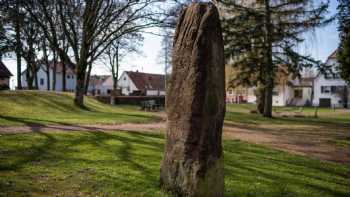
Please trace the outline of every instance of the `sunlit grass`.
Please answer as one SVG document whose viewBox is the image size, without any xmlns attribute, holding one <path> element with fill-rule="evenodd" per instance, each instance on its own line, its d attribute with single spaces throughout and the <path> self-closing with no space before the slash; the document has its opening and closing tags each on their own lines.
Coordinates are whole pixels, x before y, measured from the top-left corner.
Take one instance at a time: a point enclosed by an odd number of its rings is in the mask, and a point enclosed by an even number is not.
<svg viewBox="0 0 350 197">
<path fill-rule="evenodd" d="M 0 125 L 12 125 L 41 124 L 84 124 L 107 123 L 142 122 L 146 122 L 154 119 L 151 113 L 147 113 L 139 110 L 139 107 L 135 106 L 114 106 L 103 104 L 94 99 L 85 96 L 85 101 L 86 109 L 81 109 L 73 104 L 73 94 L 69 93 L 58 93 L 42 91 L 6 91 L 4 92 L 0 92 Z"/>
<path fill-rule="evenodd" d="M 159 187 L 159 171 L 164 142 L 162 135 L 137 133 L 109 132 L 73 132 L 45 133 L 40 132 L 30 134 L 0 135 L 0 196 L 19 196 L 23 195 L 36 196 L 160 196 L 167 196 Z M 236 141 L 226 140 L 224 144 L 225 176 L 225 196 L 349 196 L 350 181 L 349 177 L 350 171 L 350 166 L 319 161 L 256 145 Z"/>
<path fill-rule="evenodd" d="M 227 109 L 226 113 L 225 120 L 229 121 L 233 121 L 238 123 L 263 124 L 324 124 L 344 124 L 350 126 L 350 109 L 337 109 L 323 108 L 319 108 L 317 113 L 317 117 L 318 118 L 314 117 L 316 108 L 312 107 L 274 107 L 273 109 L 275 116 L 273 119 L 269 118 L 264 118 L 259 114 L 251 113 L 251 111 L 256 109 L 256 106 L 252 104 L 228 104 L 226 108 Z M 283 114 L 287 114 L 287 117 L 284 117 Z M 299 115 L 299 117 L 293 116 L 295 115 Z"/>
</svg>

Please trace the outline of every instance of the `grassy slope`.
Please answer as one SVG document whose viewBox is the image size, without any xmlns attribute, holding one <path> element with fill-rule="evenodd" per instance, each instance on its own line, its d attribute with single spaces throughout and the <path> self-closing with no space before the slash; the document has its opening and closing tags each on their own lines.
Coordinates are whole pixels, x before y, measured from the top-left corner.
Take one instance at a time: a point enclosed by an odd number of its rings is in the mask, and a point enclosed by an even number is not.
<svg viewBox="0 0 350 197">
<path fill-rule="evenodd" d="M 0 125 L 20 125 L 36 123 L 37 124 L 83 124 L 106 123 L 140 122 L 144 122 L 149 121 L 153 118 L 151 114 L 140 111 L 136 107 L 126 106 L 119 106 L 115 107 L 103 104 L 93 99 L 86 97 L 85 102 L 88 110 L 83 110 L 73 105 L 73 95 L 68 93 L 60 93 L 33 91 L 21 91 L 13 92 L 15 91 L 8 92 L 0 92 Z"/>
<path fill-rule="evenodd" d="M 132 196 L 166 196 L 159 188 L 159 169 L 164 140 L 162 135 L 131 133 L 104 133 L 100 132 L 40 133 L 28 134 L 4 135 L 0 136 L 0 196 L 19 196 L 25 194 L 36 196 Z M 224 141 L 224 147 L 226 196 L 341 196 L 350 196 L 350 166 L 318 161 L 259 146 L 236 141 Z"/>
</svg>

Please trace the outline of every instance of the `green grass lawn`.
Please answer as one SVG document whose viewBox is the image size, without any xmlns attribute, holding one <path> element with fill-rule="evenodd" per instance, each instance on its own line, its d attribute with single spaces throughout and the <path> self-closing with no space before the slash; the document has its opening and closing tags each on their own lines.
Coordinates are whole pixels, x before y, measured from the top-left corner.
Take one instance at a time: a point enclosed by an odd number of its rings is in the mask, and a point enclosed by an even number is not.
<svg viewBox="0 0 350 197">
<path fill-rule="evenodd" d="M 304 143 L 310 145 L 310 141 L 316 144 L 330 146 L 342 149 L 346 149 L 350 150 L 350 109 L 337 109 L 335 110 L 327 108 L 318 108 L 318 118 L 314 118 L 315 108 L 311 107 L 274 107 L 275 117 L 273 118 L 267 118 L 263 117 L 259 114 L 250 113 L 250 111 L 256 109 L 255 105 L 249 104 L 229 104 L 226 111 L 225 122 L 227 126 L 244 129 L 248 129 L 249 131 L 258 133 L 271 134 L 275 136 L 283 136 L 289 139 L 289 143 L 299 146 Z M 295 118 L 294 113 L 299 116 Z M 283 114 L 285 114 L 289 117 L 284 117 Z"/>
<path fill-rule="evenodd" d="M 140 122 L 145 122 L 150 121 L 154 118 L 151 113 L 142 112 L 135 106 L 112 106 L 103 104 L 89 97 L 85 97 L 85 102 L 87 109 L 80 109 L 73 104 L 73 94 L 69 93 L 57 93 L 41 91 L 2 91 L 0 94 L 0 125 L 21 125 L 37 123 L 38 124 L 85 124 L 108 123 Z"/>
<path fill-rule="evenodd" d="M 134 133 L 112 132 L 105 133 L 99 132 L 71 132 L 49 133 L 38 132 L 30 134 L 0 135 L 0 196 L 120 196 L 167 196 L 159 187 L 159 170 L 164 141 L 162 135 Z M 225 175 L 225 196 L 323 196 L 350 196 L 350 166 L 314 160 L 261 146 L 249 144 L 239 141 L 225 140 L 224 145 Z"/>
<path fill-rule="evenodd" d="M 225 121 L 233 121 L 237 123 L 262 124 L 260 123 L 269 124 L 324 124 L 342 124 L 350 127 L 350 110 L 338 109 L 334 110 L 329 108 L 318 108 L 318 118 L 314 118 L 315 108 L 313 107 L 274 107 L 273 110 L 276 113 L 299 112 L 303 117 L 295 117 L 291 116 L 287 117 L 276 117 L 272 119 L 263 117 L 259 114 L 250 113 L 250 111 L 256 109 L 255 105 L 251 104 L 228 104 L 226 114 Z"/>
</svg>

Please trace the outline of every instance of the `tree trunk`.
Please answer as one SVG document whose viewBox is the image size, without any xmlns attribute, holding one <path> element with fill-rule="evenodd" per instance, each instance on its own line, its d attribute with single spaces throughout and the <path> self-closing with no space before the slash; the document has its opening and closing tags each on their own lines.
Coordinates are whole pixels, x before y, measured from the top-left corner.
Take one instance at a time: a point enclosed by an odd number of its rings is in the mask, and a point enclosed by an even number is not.
<svg viewBox="0 0 350 197">
<path fill-rule="evenodd" d="M 54 90 L 55 92 L 56 88 L 56 80 L 57 72 L 56 74 L 57 70 L 57 59 L 56 52 L 57 51 L 53 50 L 53 72 L 52 72 L 53 74 L 52 79 L 53 77 L 52 82 L 52 90 Z"/>
<path fill-rule="evenodd" d="M 62 91 L 65 92 L 66 90 L 66 66 L 65 62 L 61 61 L 62 65 Z"/>
<path fill-rule="evenodd" d="M 265 0 L 265 12 L 266 10 L 265 17 L 265 40 L 266 44 L 265 69 L 266 67 L 265 74 L 266 83 L 265 94 L 265 101 L 263 117 L 272 117 L 272 102 L 274 83 L 274 68 L 272 58 L 272 32 L 271 15 L 270 4 L 270 0 Z"/>
<path fill-rule="evenodd" d="M 265 101 L 265 89 L 263 85 L 262 84 L 258 84 L 257 89 L 256 95 L 257 99 L 257 111 L 259 114 L 263 114 L 264 113 Z"/>
<path fill-rule="evenodd" d="M 87 63 L 86 58 L 84 62 L 83 60 L 78 63 L 76 67 L 76 82 L 75 97 L 74 101 L 75 105 L 76 105 L 82 108 L 84 107 L 84 103 L 85 85 L 86 71 Z"/>
<path fill-rule="evenodd" d="M 97 15 L 96 11 L 94 8 L 95 4 L 93 4 L 93 1 L 87 1 L 83 19 L 82 38 L 80 50 L 80 56 L 79 60 L 76 65 L 76 73 L 77 77 L 76 82 L 77 82 L 76 86 L 75 97 L 74 101 L 76 105 L 82 108 L 84 108 L 84 102 L 85 84 L 86 72 L 88 65 L 88 60 L 90 56 L 91 60 L 93 56 L 89 55 L 92 46 L 94 29 L 95 27 L 94 22 Z"/>
<path fill-rule="evenodd" d="M 34 73 L 34 79 L 35 89 L 38 90 L 39 88 L 38 79 L 37 74 L 36 70 L 37 72 L 36 65 L 37 64 L 32 65 L 35 67 L 33 68 L 34 72 L 33 75 Z"/>
<path fill-rule="evenodd" d="M 33 90 L 34 88 L 33 84 L 35 79 L 35 77 L 33 69 L 33 62 L 32 64 L 31 60 L 27 60 L 27 66 L 26 73 L 27 85 L 29 90 Z"/>
<path fill-rule="evenodd" d="M 89 63 L 88 70 L 85 81 L 85 95 L 87 95 L 90 81 L 92 67 L 92 63 L 93 62 Z"/>
<path fill-rule="evenodd" d="M 84 107 L 84 95 L 85 91 L 84 93 L 85 88 L 83 87 L 85 87 L 84 78 L 82 79 L 79 77 L 77 77 L 76 84 L 75 97 L 74 101 L 75 105 L 76 105 L 80 107 Z"/>
<path fill-rule="evenodd" d="M 47 89 L 49 92 L 50 88 L 50 67 L 48 59 L 47 50 L 46 42 L 44 39 L 43 44 L 43 56 L 46 68 L 47 85 Z"/>
<path fill-rule="evenodd" d="M 20 23 L 18 19 L 17 18 L 15 26 L 16 38 L 16 50 L 17 68 L 17 89 L 21 90 L 22 89 L 21 78 L 21 58 L 22 56 L 21 51 L 22 46 L 21 46 L 20 29 Z M 18 9 L 18 5 L 16 5 L 17 6 L 17 10 L 19 13 Z"/>
<path fill-rule="evenodd" d="M 110 66 L 112 66 L 112 70 L 113 86 L 113 92 L 111 93 L 110 102 L 111 105 L 115 105 L 115 93 L 117 89 L 118 83 L 118 79 L 119 63 L 119 42 L 116 48 L 116 52 L 115 57 L 116 61 L 114 62 L 115 64 L 115 68 L 113 64 Z"/>
<path fill-rule="evenodd" d="M 263 116 L 266 117 L 272 117 L 272 110 L 273 94 L 273 86 L 272 86 L 268 84 L 267 85 L 265 92 L 265 100 L 264 111 Z"/>
</svg>

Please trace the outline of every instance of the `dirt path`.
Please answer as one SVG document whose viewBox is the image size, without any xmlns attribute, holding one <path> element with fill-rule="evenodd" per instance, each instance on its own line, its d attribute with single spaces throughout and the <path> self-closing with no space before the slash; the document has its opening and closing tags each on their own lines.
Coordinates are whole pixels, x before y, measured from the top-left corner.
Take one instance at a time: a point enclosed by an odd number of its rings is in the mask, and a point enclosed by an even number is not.
<svg viewBox="0 0 350 197">
<path fill-rule="evenodd" d="M 350 164 L 350 149 L 345 146 L 337 145 L 330 142 L 333 140 L 331 136 L 323 136 L 322 132 L 308 133 L 305 129 L 300 128 L 302 132 L 298 133 L 284 132 L 283 131 L 275 132 L 277 125 L 270 126 L 272 125 L 260 126 L 253 126 L 256 128 L 243 128 L 240 126 L 227 126 L 227 124 L 224 128 L 224 137 L 232 139 L 237 139 L 248 142 L 257 144 L 261 144 L 281 150 L 296 154 L 309 156 L 310 157 L 339 163 L 343 163 Z M 341 130 L 342 134 L 336 134 L 338 138 L 346 139 L 350 139 L 350 132 L 346 132 L 345 130 Z M 319 129 L 314 131 L 320 131 Z"/>
<path fill-rule="evenodd" d="M 18 126 L 0 127 L 0 134 L 16 134 L 20 133 L 43 132 L 49 132 L 72 131 L 128 131 L 133 132 L 131 131 L 142 132 L 160 132 L 165 130 L 165 122 L 158 122 L 156 123 L 152 123 L 138 124 L 134 123 L 118 124 L 104 124 L 82 125 L 67 125 L 69 124 L 63 125 L 34 125 Z"/>
<path fill-rule="evenodd" d="M 237 139 L 252 143 L 266 145 L 278 149 L 287 151 L 295 154 L 306 155 L 315 158 L 341 163 L 345 163 L 350 164 L 350 149 L 345 146 L 340 146 L 330 143 L 333 137 L 326 133 L 322 133 L 322 128 L 316 128 L 304 125 L 301 127 L 289 128 L 285 128 L 285 126 L 271 125 L 256 125 L 250 126 L 239 124 L 225 123 L 224 130 L 224 138 Z M 30 133 L 33 132 L 50 132 L 73 131 L 98 131 L 102 132 L 109 131 L 147 132 L 158 133 L 164 132 L 166 125 L 164 121 L 160 122 L 143 124 L 133 124 L 129 123 L 125 124 L 105 125 L 100 124 L 92 125 L 33 125 L 9 127 L 0 127 L 0 134 Z M 346 139 L 350 138 L 350 132 L 341 129 L 338 131 L 336 130 L 331 134 L 336 136 L 337 138 L 342 137 Z"/>
</svg>

